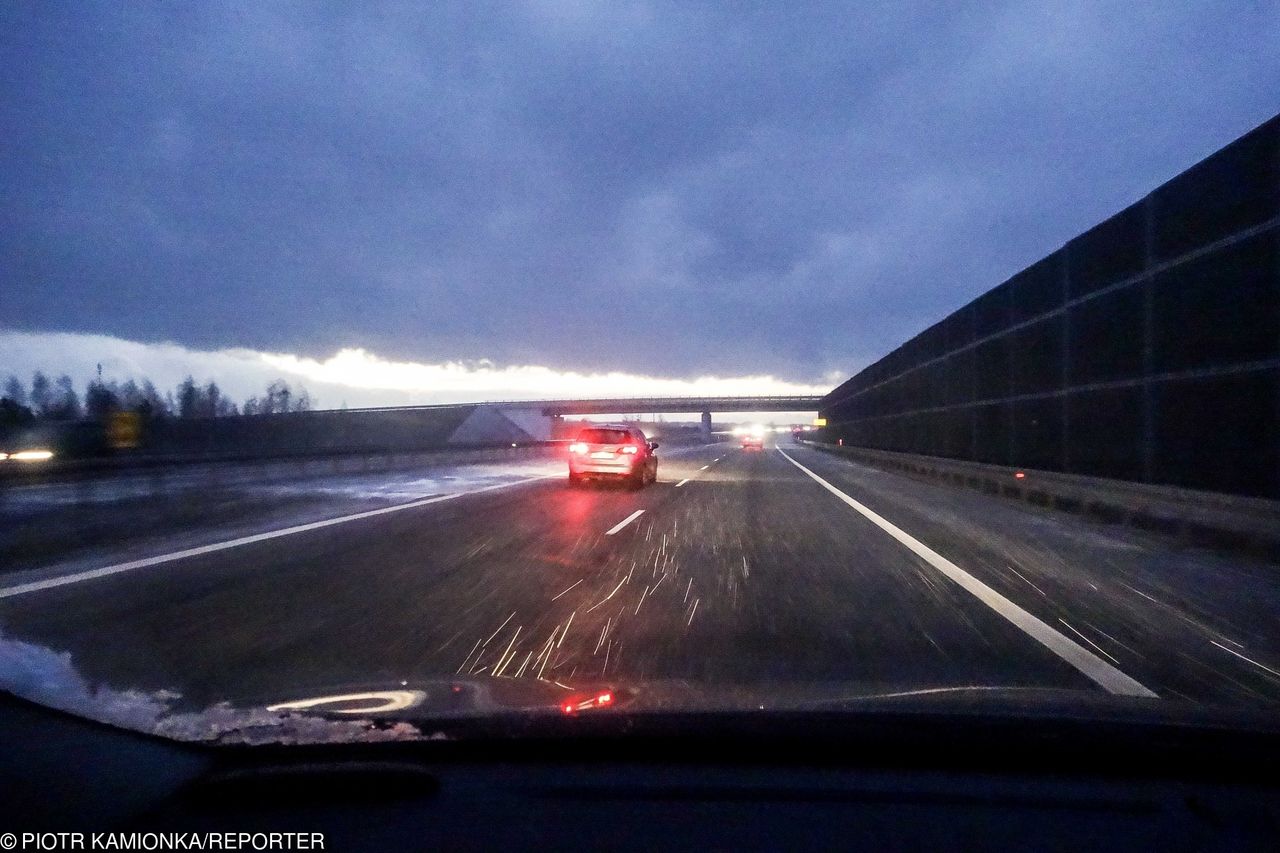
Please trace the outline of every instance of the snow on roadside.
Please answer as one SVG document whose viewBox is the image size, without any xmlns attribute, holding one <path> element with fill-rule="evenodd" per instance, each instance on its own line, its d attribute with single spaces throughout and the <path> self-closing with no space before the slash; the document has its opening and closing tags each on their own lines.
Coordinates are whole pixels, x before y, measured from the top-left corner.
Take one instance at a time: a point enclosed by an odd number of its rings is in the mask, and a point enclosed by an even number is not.
<svg viewBox="0 0 1280 853">
<path fill-rule="evenodd" d="M 367 720 L 334 720 L 287 711 L 271 712 L 261 709 L 238 709 L 223 701 L 198 712 L 172 710 L 182 695 L 172 690 L 142 691 L 90 683 L 75 668 L 70 654 L 0 635 L 0 688 L 31 702 L 110 725 L 182 741 L 227 744 L 334 743 L 421 739 L 422 734 L 415 726 L 402 722 L 386 725 Z"/>
</svg>

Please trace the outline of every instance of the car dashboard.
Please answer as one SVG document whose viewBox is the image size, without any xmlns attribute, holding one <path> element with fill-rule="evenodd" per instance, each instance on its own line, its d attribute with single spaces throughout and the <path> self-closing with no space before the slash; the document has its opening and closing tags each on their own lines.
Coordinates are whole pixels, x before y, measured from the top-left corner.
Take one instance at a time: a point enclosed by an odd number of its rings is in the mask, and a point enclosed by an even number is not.
<svg viewBox="0 0 1280 853">
<path fill-rule="evenodd" d="M 111 728 L 6 697 L 0 698 L 1 829 L 12 831 L 304 833 L 319 838 L 325 850 L 540 849 L 639 849 L 1112 850 L 1274 850 L 1280 835 L 1276 737 L 1208 731 L 1140 738 L 1123 726 L 979 724 L 924 718 L 877 718 L 859 727 L 837 715 L 810 716 L 800 729 L 769 732 L 775 722 L 663 717 L 560 720 L 553 729 L 529 728 L 521 739 L 442 739 L 408 743 L 217 747 L 178 743 Z M 580 728 L 580 737 L 564 737 L 565 726 Z"/>
</svg>

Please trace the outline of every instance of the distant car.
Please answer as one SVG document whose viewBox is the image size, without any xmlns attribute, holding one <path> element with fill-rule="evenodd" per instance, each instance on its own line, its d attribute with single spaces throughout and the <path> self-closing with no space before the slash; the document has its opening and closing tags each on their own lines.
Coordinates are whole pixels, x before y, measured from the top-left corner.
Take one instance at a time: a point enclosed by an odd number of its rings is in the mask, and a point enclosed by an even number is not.
<svg viewBox="0 0 1280 853">
<path fill-rule="evenodd" d="M 641 430 L 627 425 L 604 425 L 583 429 L 569 448 L 569 484 L 576 485 L 587 479 L 611 479 L 621 481 L 633 488 L 639 488 L 657 480 L 657 458 L 655 452 L 659 445 L 649 441 Z"/>
<path fill-rule="evenodd" d="M 764 446 L 764 439 L 762 435 L 750 434 L 742 436 L 741 445 L 742 449 L 754 449 L 763 450 Z"/>
</svg>

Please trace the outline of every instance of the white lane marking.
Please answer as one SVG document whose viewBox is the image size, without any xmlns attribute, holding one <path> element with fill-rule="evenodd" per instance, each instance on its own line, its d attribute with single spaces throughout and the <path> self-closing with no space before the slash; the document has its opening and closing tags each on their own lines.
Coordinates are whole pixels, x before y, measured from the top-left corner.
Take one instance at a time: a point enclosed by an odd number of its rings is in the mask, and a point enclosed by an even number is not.
<svg viewBox="0 0 1280 853">
<path fill-rule="evenodd" d="M 854 499 L 794 459 L 784 451 L 778 450 L 784 457 L 830 492 L 1008 621 L 1103 688 L 1114 694 L 1158 698 L 1155 693 L 1017 605 L 924 544 Z"/>
<path fill-rule="evenodd" d="M 707 470 L 711 465 L 720 461 L 720 458 L 716 458 L 713 462 L 703 466 L 698 469 L 699 472 Z M 676 484 L 676 489 L 691 481 L 692 477 L 690 478 L 685 478 Z"/>
<path fill-rule="evenodd" d="M 1275 670 L 1260 663 L 1215 641 L 1211 640 L 1211 643 L 1221 649 L 1256 666 L 1273 675 L 1280 677 L 1280 673 Z"/>
<path fill-rule="evenodd" d="M 641 516 L 645 510 L 639 509 L 634 512 L 626 518 L 607 531 L 605 535 L 614 535 Z"/>
<path fill-rule="evenodd" d="M 62 576 L 0 589 L 0 599 L 36 592 L 211 553 L 290 535 L 307 532 L 349 522 L 407 510 L 481 493 L 508 488 L 560 476 L 560 474 L 548 474 L 410 502 L 260 533 L 221 542 Z"/>
</svg>

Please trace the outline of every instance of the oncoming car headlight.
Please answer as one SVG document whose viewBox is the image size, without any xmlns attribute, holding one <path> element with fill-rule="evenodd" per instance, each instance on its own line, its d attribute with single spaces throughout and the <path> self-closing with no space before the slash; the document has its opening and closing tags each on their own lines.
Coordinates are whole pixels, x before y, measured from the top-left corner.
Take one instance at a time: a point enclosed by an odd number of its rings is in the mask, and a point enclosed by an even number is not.
<svg viewBox="0 0 1280 853">
<path fill-rule="evenodd" d="M 35 449 L 29 450 L 19 451 L 7 454 L 0 453 L 0 461 L 37 462 L 50 460 L 54 455 L 51 450 L 43 449 Z"/>
</svg>

